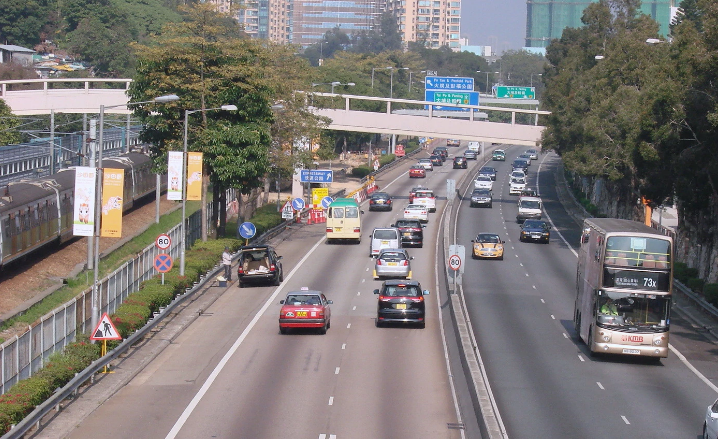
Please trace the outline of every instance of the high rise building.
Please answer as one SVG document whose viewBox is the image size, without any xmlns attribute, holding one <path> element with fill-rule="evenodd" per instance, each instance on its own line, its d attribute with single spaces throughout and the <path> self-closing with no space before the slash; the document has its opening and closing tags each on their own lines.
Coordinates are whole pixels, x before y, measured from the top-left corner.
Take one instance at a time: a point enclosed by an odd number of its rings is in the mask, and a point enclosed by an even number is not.
<svg viewBox="0 0 718 439">
<path fill-rule="evenodd" d="M 445 45 L 456 51 L 460 51 L 461 0 L 386 0 L 386 10 L 393 14 L 397 21 L 402 39 L 406 46 L 410 42 L 423 42 L 428 48 L 438 48 Z"/>
<path fill-rule="evenodd" d="M 293 5 L 292 18 L 292 39 L 295 44 L 306 46 L 320 42 L 327 31 L 338 28 L 347 34 L 363 31 L 368 31 L 372 29 L 380 11 L 376 0 L 292 0 Z"/>
<path fill-rule="evenodd" d="M 560 38 L 565 28 L 570 27 L 576 28 L 583 26 L 581 18 L 586 7 L 596 0 L 527 0 L 526 47 L 547 47 L 552 39 Z M 675 4 L 677 0 L 643 0 L 640 9 L 641 13 L 649 15 L 660 24 L 660 32 L 664 35 L 668 35 L 670 22 L 675 17 L 676 9 Z"/>
</svg>

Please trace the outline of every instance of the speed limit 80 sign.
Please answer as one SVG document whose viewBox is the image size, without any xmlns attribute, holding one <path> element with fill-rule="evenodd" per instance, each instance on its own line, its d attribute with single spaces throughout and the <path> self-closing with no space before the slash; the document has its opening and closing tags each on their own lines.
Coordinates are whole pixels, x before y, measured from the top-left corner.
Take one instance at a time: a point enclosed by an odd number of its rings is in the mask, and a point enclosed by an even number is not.
<svg viewBox="0 0 718 439">
<path fill-rule="evenodd" d="M 170 248 L 171 244 L 171 238 L 166 234 L 160 234 L 156 239 L 155 243 L 156 247 L 160 249 L 161 250 L 166 250 Z"/>
<path fill-rule="evenodd" d="M 456 255 L 451 255 L 448 261 L 449 268 L 450 268 L 455 271 L 457 271 L 460 269 L 462 261 L 460 256 L 455 254 Z"/>
</svg>

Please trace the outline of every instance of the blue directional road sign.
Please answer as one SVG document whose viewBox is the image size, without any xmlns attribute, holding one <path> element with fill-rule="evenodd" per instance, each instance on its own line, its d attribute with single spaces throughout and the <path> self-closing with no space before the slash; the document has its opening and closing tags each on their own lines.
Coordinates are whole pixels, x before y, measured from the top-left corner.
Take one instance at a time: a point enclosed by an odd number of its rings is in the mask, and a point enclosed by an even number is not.
<svg viewBox="0 0 718 439">
<path fill-rule="evenodd" d="M 321 183 L 329 183 L 333 182 L 333 171 L 329 170 L 305 170 L 300 170 L 300 182 Z"/>
<path fill-rule="evenodd" d="M 474 79 L 470 77 L 450 77 L 428 76 L 425 79 L 425 90 L 450 91 L 474 91 Z"/>
<path fill-rule="evenodd" d="M 245 239 L 249 239 L 253 237 L 256 233 L 256 228 L 254 224 L 250 222 L 243 222 L 239 227 L 239 233 L 241 237 Z"/>
<path fill-rule="evenodd" d="M 305 206 L 305 201 L 301 198 L 294 198 L 292 201 L 292 207 L 295 209 L 293 210 L 301 211 Z"/>
<path fill-rule="evenodd" d="M 451 92 L 445 91 L 425 90 L 425 100 L 430 102 L 443 103 L 449 103 L 469 105 L 479 105 L 479 92 L 468 91 L 460 92 L 462 91 Z M 468 111 L 468 109 L 448 106 L 433 106 L 434 110 Z"/>
<path fill-rule="evenodd" d="M 322 198 L 321 203 L 322 208 L 327 209 L 332 202 L 334 201 L 332 197 L 327 196 Z"/>
</svg>

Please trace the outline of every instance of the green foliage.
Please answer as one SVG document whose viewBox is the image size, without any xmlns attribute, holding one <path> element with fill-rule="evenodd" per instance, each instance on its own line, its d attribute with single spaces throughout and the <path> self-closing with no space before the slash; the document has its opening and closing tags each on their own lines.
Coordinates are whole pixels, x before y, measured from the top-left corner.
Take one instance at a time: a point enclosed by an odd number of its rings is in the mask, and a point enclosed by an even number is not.
<svg viewBox="0 0 718 439">
<path fill-rule="evenodd" d="M 284 221 L 281 217 L 281 212 L 277 212 L 276 205 L 270 203 L 257 210 L 251 220 L 257 229 L 257 236 L 278 225 Z"/>
<path fill-rule="evenodd" d="M 0 145 L 6 145 L 20 143 L 20 134 L 17 128 L 21 123 L 20 119 L 13 114 L 9 106 L 0 98 Z"/>
<path fill-rule="evenodd" d="M 714 306 L 718 306 L 718 283 L 708 283 L 703 286 L 703 293 L 706 300 L 707 301 Z"/>
<path fill-rule="evenodd" d="M 118 307 L 114 314 L 110 317 L 119 333 L 122 338 L 127 338 L 135 331 L 143 326 L 152 314 L 148 305 L 141 301 L 136 300 L 130 295 L 123 304 Z"/>
<path fill-rule="evenodd" d="M 386 155 L 381 155 L 379 158 L 380 167 L 384 166 L 392 162 L 397 158 L 394 154 L 384 154 Z"/>
<path fill-rule="evenodd" d="M 688 279 L 687 285 L 691 290 L 695 292 L 701 293 L 703 292 L 703 288 L 705 284 L 705 281 L 701 279 L 693 277 L 692 277 Z"/>
<path fill-rule="evenodd" d="M 686 263 L 680 262 L 674 262 L 674 277 L 686 285 L 690 278 L 698 278 L 698 271 L 696 268 L 688 267 Z"/>
<path fill-rule="evenodd" d="M 353 177 L 362 178 L 372 173 L 374 169 L 370 169 L 367 165 L 363 165 L 356 167 L 352 168 L 352 169 L 351 173 Z"/>
<path fill-rule="evenodd" d="M 47 2 L 35 0 L 3 0 L 0 4 L 0 40 L 5 44 L 12 44 L 21 46 L 31 48 L 40 42 L 41 30 L 50 11 Z"/>
</svg>

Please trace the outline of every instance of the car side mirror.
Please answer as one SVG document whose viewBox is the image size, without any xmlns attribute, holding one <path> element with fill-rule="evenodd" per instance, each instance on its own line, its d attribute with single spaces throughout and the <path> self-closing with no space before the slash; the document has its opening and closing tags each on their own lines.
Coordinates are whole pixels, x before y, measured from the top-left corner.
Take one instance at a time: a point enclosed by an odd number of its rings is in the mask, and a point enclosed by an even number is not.
<svg viewBox="0 0 718 439">
<path fill-rule="evenodd" d="M 409 259 L 411 260 L 414 260 L 414 257 L 412 256 L 411 255 Z"/>
<path fill-rule="evenodd" d="M 362 214 L 366 213 L 362 210 L 360 210 L 360 213 Z"/>
<path fill-rule="evenodd" d="M 424 290 L 423 293 L 423 295 L 428 295 L 430 294 L 429 290 Z"/>
<path fill-rule="evenodd" d="M 396 227 L 396 225 L 395 224 L 391 224 L 390 227 Z"/>
<path fill-rule="evenodd" d="M 281 260 L 283 257 L 284 256 L 279 256 L 278 255 L 277 260 Z"/>
<path fill-rule="evenodd" d="M 283 299 L 282 300 L 281 299 L 279 303 L 281 304 L 284 304 L 285 302 L 285 300 Z"/>
<path fill-rule="evenodd" d="M 373 289 L 373 294 L 378 295 L 379 293 L 379 289 L 375 289 L 374 291 Z"/>
<path fill-rule="evenodd" d="M 331 300 L 327 300 L 327 304 L 333 304 L 333 301 Z"/>
<path fill-rule="evenodd" d="M 500 240 L 500 243 L 503 244 L 506 242 L 504 240 Z"/>
<path fill-rule="evenodd" d="M 426 228 L 427 226 L 423 224 L 421 226 L 422 228 Z"/>
</svg>

